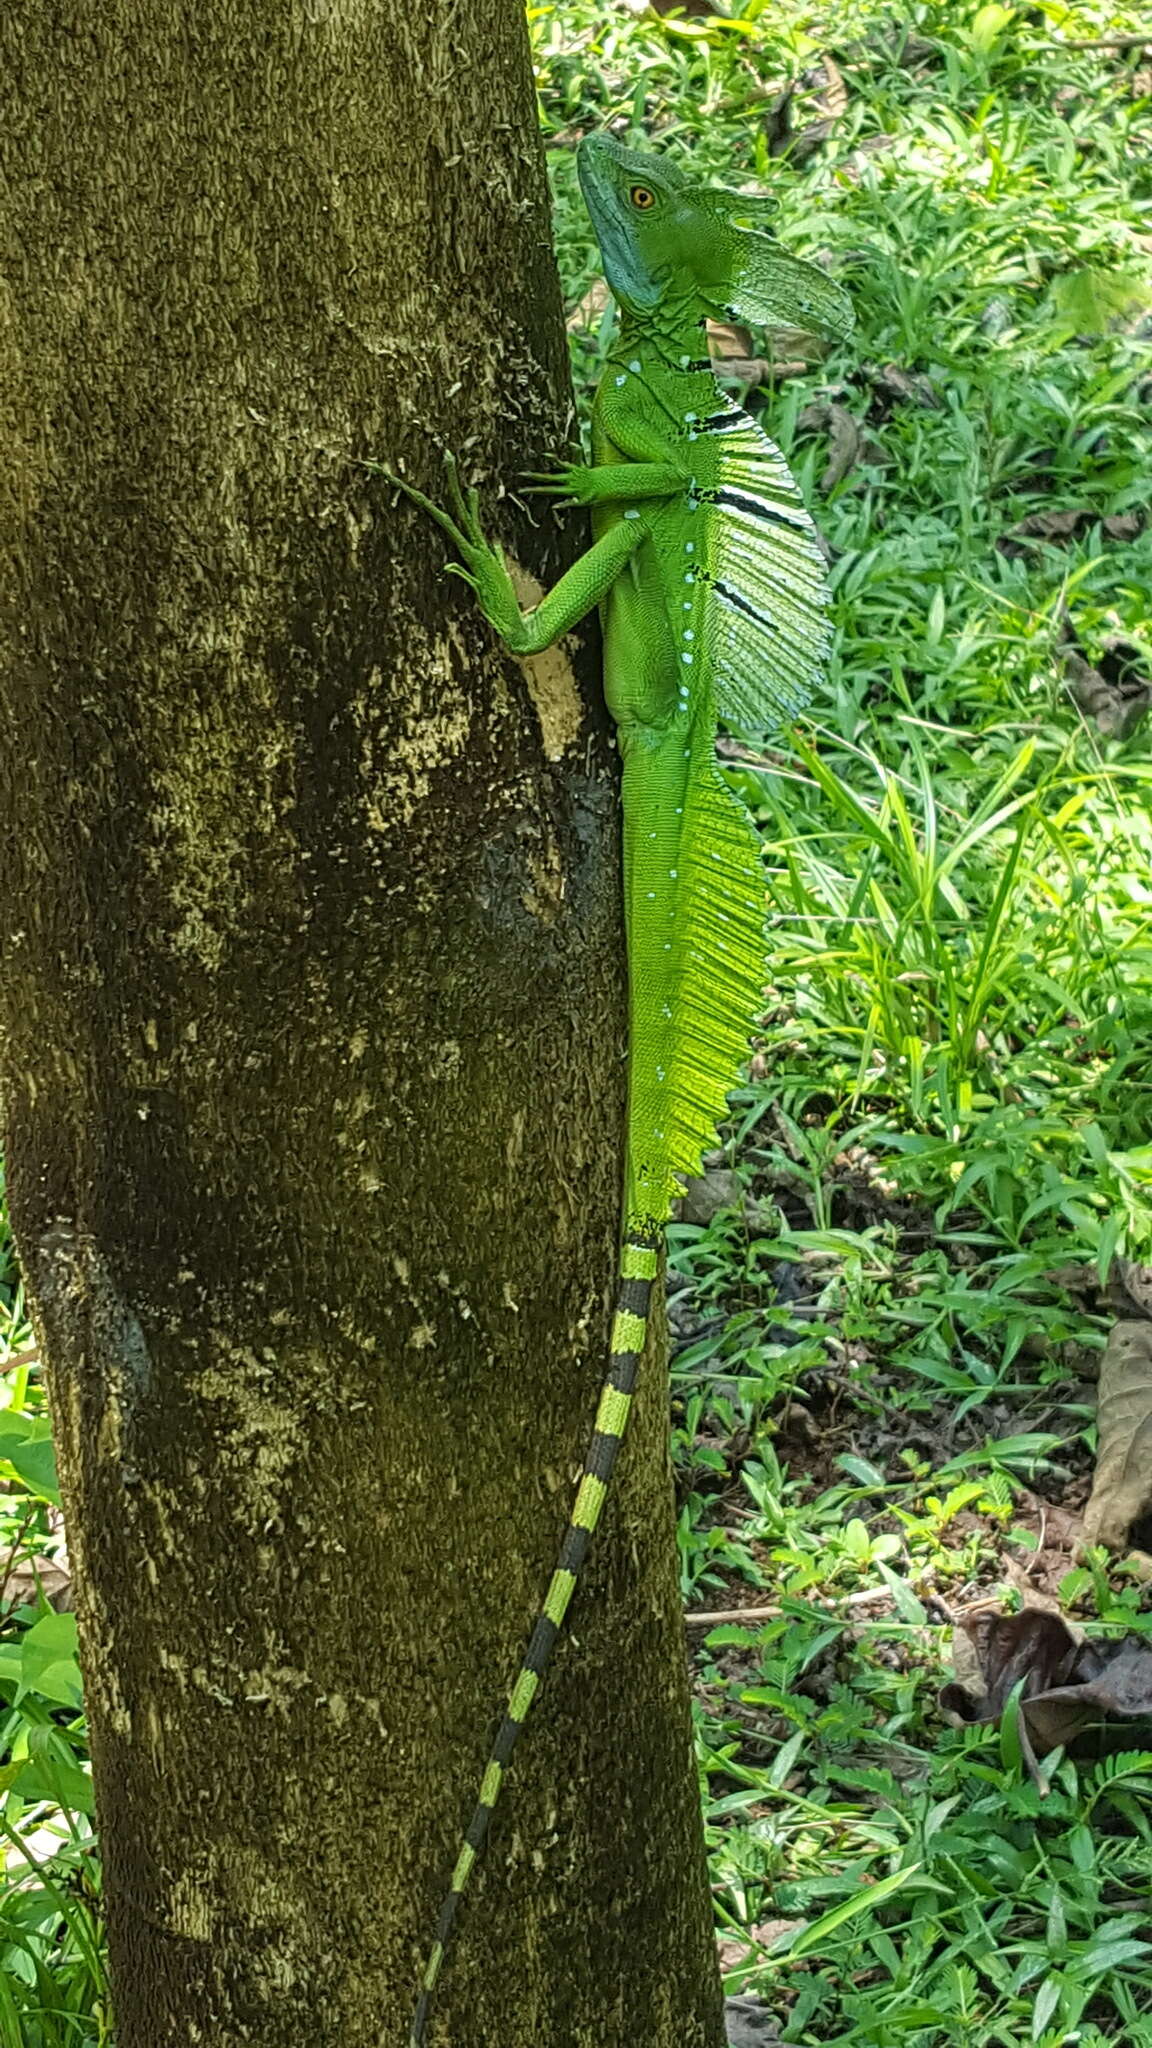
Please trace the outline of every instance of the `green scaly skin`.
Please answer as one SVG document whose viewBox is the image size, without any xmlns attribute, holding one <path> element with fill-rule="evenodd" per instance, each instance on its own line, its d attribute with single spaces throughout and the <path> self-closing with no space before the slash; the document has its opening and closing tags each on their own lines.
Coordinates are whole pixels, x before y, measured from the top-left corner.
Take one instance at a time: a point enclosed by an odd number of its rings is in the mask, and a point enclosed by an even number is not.
<svg viewBox="0 0 1152 2048">
<path fill-rule="evenodd" d="M 484 1840 L 509 1761 L 566 1612 L 625 1430 L 666 1223 L 682 1177 L 696 1172 L 723 1116 L 761 1003 L 767 960 L 758 836 L 750 816 L 715 765 L 717 723 L 756 741 L 800 710 L 820 679 L 826 651 L 824 568 L 814 529 L 780 453 L 716 384 L 703 349 L 707 316 L 851 331 L 848 299 L 823 273 L 788 256 L 765 230 L 772 202 L 694 185 L 665 161 L 596 134 L 580 145 L 580 178 L 622 318 L 595 400 L 592 468 L 561 467 L 543 487 L 591 508 L 594 543 L 530 613 L 521 612 L 502 554 L 484 539 L 475 491 L 464 492 L 449 461 L 450 513 L 398 478 L 391 479 L 445 530 L 487 619 L 515 653 L 539 653 L 600 605 L 605 647 L 604 689 L 622 750 L 623 856 L 630 995 L 629 1099 L 620 1268 L 609 1367 L 569 1527 L 490 1757 L 441 1912 L 408 2038 L 408 2048 L 424 2048 L 431 2001 L 464 1891 Z"/>
</svg>

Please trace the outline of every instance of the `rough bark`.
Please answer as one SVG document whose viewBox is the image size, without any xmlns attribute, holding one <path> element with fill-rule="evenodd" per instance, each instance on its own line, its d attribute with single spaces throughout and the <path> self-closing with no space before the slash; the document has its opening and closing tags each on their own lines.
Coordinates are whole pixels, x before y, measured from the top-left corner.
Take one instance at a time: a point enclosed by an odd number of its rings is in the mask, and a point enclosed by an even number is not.
<svg viewBox="0 0 1152 2048">
<path fill-rule="evenodd" d="M 614 781 L 606 724 L 564 653 L 521 666 L 501 654 L 442 565 L 443 546 L 355 462 L 406 459 L 435 488 L 430 442 L 473 448 L 489 476 L 528 466 L 564 438 L 563 338 L 522 22 L 514 0 L 413 10 L 396 0 L 102 0 L 98 10 L 28 2 L 0 24 L 0 174 L 11 198 L 0 236 L 1 849 L 8 915 L 0 1012 L 10 1199 L 47 1358 L 79 1594 L 120 2048 L 361 2048 L 399 2041 L 483 1750 L 561 1529 L 604 1355 L 618 1188 L 623 1032 Z M 714 2048 L 721 2036 L 687 1725 L 658 1376 L 651 1374 L 594 1565 L 520 1758 L 444 1984 L 435 2038 L 459 2048 Z M 557 552 L 521 521 L 528 566 L 547 579 Z"/>
</svg>

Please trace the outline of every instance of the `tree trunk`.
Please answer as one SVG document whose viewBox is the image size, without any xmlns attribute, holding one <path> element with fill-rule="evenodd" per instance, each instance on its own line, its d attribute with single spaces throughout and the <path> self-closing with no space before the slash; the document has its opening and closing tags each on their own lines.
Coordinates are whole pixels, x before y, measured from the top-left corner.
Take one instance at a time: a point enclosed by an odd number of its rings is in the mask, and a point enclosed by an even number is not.
<svg viewBox="0 0 1152 2048">
<path fill-rule="evenodd" d="M 566 370 L 524 33 L 516 0 L 422 10 L 324 0 L 106 0 L 97 10 L 18 6 L 0 26 L 0 72 L 15 100 L 0 124 L 0 172 L 12 198 L 0 236 L 7 293 L 0 325 L 0 682 L 8 728 L 0 766 L 0 845 L 10 921 L 0 1002 L 10 1200 L 47 1361 L 73 1552 L 103 1848 L 119 2048 L 398 2048 L 484 1750 L 562 1529 L 606 1351 L 619 1176 L 624 1030 L 614 780 L 604 714 L 587 708 L 567 652 L 520 665 L 502 654 L 443 565 L 443 543 L 356 462 L 400 459 L 438 491 L 437 442 L 483 453 L 487 478 L 530 465 L 562 442 Z M 445 1976 L 433 2037 L 456 2048 L 713 2048 L 722 2039 L 688 1728 L 658 1372 L 649 1371 L 618 1493 L 510 1783 Z M 521 522 L 532 566 L 547 581 L 557 553 Z"/>
</svg>

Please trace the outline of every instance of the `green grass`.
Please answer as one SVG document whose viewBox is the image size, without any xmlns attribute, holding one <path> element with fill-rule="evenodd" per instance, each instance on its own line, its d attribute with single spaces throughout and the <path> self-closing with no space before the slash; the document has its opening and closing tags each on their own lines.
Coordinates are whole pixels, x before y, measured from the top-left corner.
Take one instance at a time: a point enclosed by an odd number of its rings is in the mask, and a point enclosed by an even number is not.
<svg viewBox="0 0 1152 2048">
<path fill-rule="evenodd" d="M 1091 1369 L 1107 1328 L 1101 1286 L 1065 1287 L 1066 1272 L 1152 1251 L 1149 1046 L 1152 1033 L 1147 727 L 1110 739 L 1075 708 L 1064 658 L 1071 632 L 1083 659 L 1152 675 L 1151 357 L 1139 316 L 1152 306 L 1152 55 L 1062 49 L 1059 42 L 1143 27 L 1135 7 L 914 5 L 767 0 L 663 19 L 616 0 L 569 0 L 530 11 L 564 285 L 575 308 L 598 273 L 572 145 L 602 122 L 663 143 L 707 178 L 774 184 L 789 245 L 832 265 L 855 297 L 858 336 L 769 394 L 764 416 L 795 467 L 832 550 L 838 651 L 826 694 L 798 734 L 730 768 L 766 832 L 774 973 L 751 1081 L 737 1095 L 724 1152 L 744 1199 L 671 1234 L 674 1432 L 685 1603 L 741 1618 L 692 1628 L 701 1781 L 728 1987 L 763 1998 L 787 2043 L 916 2048 L 1152 2048 L 1148 1897 L 1152 1858 L 1152 1754 L 1049 1758 L 1041 1788 L 1024 1772 L 1015 1724 L 954 1731 L 936 1707 L 954 1616 L 983 1595 L 1015 1600 L 1031 1566 L 1086 1628 L 1111 1636 L 1152 1627 L 1138 1575 L 1101 1553 L 1052 1568 L 1046 1519 L 1082 1497 L 1093 1448 Z M 0 2048 L 93 2048 L 109 2039 L 91 1887 L 98 1879 L 70 1623 L 31 1597 L 5 1621 L 0 1650 L 0 1815 L 11 1875 L 0 1903 Z M 0 1382 L 0 1547 L 51 1552 L 53 1493 L 37 1379 L 22 1362 Z M 793 168 L 770 152 L 789 90 L 794 134 L 828 112 L 817 67 L 827 53 L 845 90 L 828 135 Z M 10 1247 L 0 1224 L 0 1357 L 31 1342 Z M 812 401 L 838 406 L 860 433 L 860 460 L 823 494 L 829 440 Z M 608 328 L 597 312 L 572 332 L 574 377 L 585 414 Z M 1065 539 L 1013 531 L 1054 509 L 1083 515 Z"/>
</svg>

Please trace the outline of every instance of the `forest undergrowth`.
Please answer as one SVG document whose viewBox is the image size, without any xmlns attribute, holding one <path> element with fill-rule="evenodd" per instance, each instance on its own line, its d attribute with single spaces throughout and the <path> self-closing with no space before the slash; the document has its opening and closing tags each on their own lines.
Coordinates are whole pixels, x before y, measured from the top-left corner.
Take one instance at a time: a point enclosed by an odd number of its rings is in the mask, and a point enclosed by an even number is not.
<svg viewBox="0 0 1152 2048">
<path fill-rule="evenodd" d="M 764 828 L 773 967 L 761 1030 L 728 1130 L 671 1231 L 672 1443 L 702 1786 L 733 2048 L 784 2042 L 838 2048 L 1152 2048 L 1152 1685 L 1141 1713 L 1089 1713 L 1042 1745 L 1022 1693 L 1053 1680 L 1053 1629 L 1071 1628 L 1084 1671 L 1152 1652 L 1152 1519 L 1106 1549 L 1084 1524 L 1098 1462 L 1097 1376 L 1118 1326 L 1128 1331 L 1132 1447 L 1152 1442 L 1152 768 L 1152 47 L 1136 7 L 733 0 L 666 11 L 627 0 L 566 0 L 529 10 L 579 403 L 585 417 L 611 319 L 575 177 L 574 144 L 593 126 L 661 145 L 710 180 L 777 191 L 783 240 L 831 269 L 853 293 L 859 331 L 831 354 L 802 332 L 713 334 L 725 376 L 787 452 L 829 547 L 837 647 L 825 697 L 763 756 L 726 746 L 727 768 Z M 0 1226 L 0 1802 L 0 2048 L 94 2048 L 112 2038 L 102 1992 L 90 1791 L 72 1615 L 57 1610 L 59 1517 L 48 1426 L 15 1261 Z"/>
</svg>

